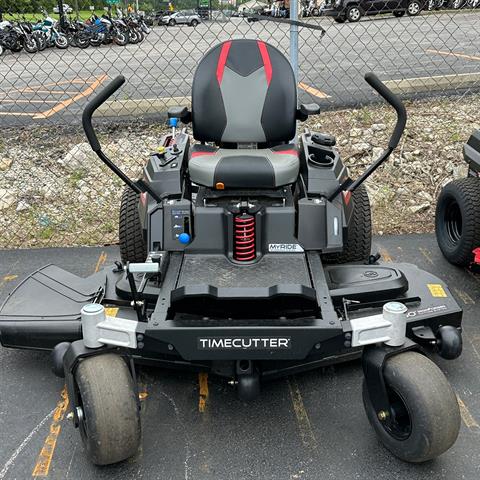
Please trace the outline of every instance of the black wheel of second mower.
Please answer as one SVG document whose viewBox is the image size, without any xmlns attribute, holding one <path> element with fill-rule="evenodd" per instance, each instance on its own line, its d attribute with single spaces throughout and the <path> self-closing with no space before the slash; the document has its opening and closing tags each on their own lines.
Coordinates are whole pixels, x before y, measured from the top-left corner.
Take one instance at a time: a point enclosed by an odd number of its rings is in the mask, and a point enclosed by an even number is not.
<svg viewBox="0 0 480 480">
<path fill-rule="evenodd" d="M 342 252 L 322 255 L 322 260 L 326 263 L 330 263 L 367 262 L 371 253 L 372 232 L 370 203 L 367 191 L 365 185 L 361 185 L 352 193 L 351 200 L 354 204 L 352 217 L 349 224 L 347 238 L 344 244 L 344 248 Z"/>
<path fill-rule="evenodd" d="M 95 465 L 106 465 L 116 463 L 133 456 L 138 450 L 140 444 L 141 432 L 137 393 L 132 376 L 124 359 L 116 354 L 110 353 L 87 358 L 81 361 L 76 371 L 75 378 L 78 387 L 81 403 L 80 423 L 79 427 L 83 443 L 90 459 Z"/>
<path fill-rule="evenodd" d="M 380 415 L 373 407 L 365 382 L 363 382 L 363 402 L 368 419 L 379 439 L 394 455 L 406 462 L 419 463 L 433 459 L 445 452 L 456 442 L 460 427 L 460 412 L 456 396 L 446 377 L 437 365 L 420 353 L 408 351 L 387 359 L 384 369 L 384 377 L 393 417 L 390 422 L 379 420 Z"/>
<path fill-rule="evenodd" d="M 480 179 L 473 177 L 469 177 L 452 181 L 443 188 L 438 198 L 435 217 L 435 231 L 438 244 L 445 258 L 451 263 L 461 266 L 468 266 L 473 259 L 473 250 L 480 246 Z"/>
<path fill-rule="evenodd" d="M 119 223 L 119 242 L 122 262 L 144 262 L 147 256 L 147 250 L 144 238 L 138 210 L 139 199 L 139 195 L 130 188 L 126 186 L 122 194 Z"/>
</svg>

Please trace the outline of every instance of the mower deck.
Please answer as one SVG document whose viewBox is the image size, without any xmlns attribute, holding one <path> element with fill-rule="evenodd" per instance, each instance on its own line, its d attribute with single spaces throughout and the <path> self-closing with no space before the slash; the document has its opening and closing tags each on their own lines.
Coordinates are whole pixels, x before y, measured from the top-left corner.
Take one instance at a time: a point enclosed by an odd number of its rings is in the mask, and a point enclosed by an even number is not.
<svg viewBox="0 0 480 480">
<path fill-rule="evenodd" d="M 257 263 L 249 265 L 235 265 L 223 256 L 207 255 L 191 255 L 172 252 L 161 285 L 155 280 L 144 281 L 142 275 L 136 275 L 136 285 L 145 300 L 148 321 L 139 323 L 142 340 L 132 354 L 138 360 L 176 365 L 179 361 L 192 363 L 191 368 L 219 369 L 216 363 L 231 360 L 262 361 L 261 376 L 266 377 L 316 367 L 324 361 L 329 363 L 357 355 L 361 350 L 352 347 L 350 321 L 357 318 L 379 314 L 387 301 L 399 300 L 407 306 L 407 335 L 421 343 L 422 338 L 415 333 L 414 327 L 431 327 L 435 332 L 442 323 L 460 327 L 461 310 L 442 281 L 433 275 L 410 264 L 354 265 L 333 265 L 322 268 L 319 255 L 313 252 L 298 254 L 267 254 Z M 0 309 L 1 342 L 4 346 L 37 349 L 50 349 L 62 341 L 71 342 L 82 338 L 80 309 L 88 303 L 101 303 L 106 307 L 115 307 L 117 317 L 135 320 L 137 315 L 130 304 L 132 295 L 124 272 L 113 265 L 87 278 L 80 278 L 51 264 L 39 269 L 17 286 Z M 342 310 L 343 322 L 337 313 Z M 233 373 L 229 370 L 223 373 L 228 376 Z"/>
<path fill-rule="evenodd" d="M 142 419 L 144 444 L 142 454 L 130 461 L 101 470 L 107 475 L 176 478 L 186 476 L 206 480 L 214 478 L 235 479 L 242 476 L 282 479 L 297 475 L 306 480 L 318 478 L 320 471 L 333 478 L 349 476 L 365 479 L 375 476 L 381 478 L 423 480 L 427 469 L 430 475 L 440 479 L 460 478 L 477 479 L 480 454 L 477 444 L 480 419 L 480 399 L 473 393 L 480 390 L 479 367 L 480 332 L 477 320 L 479 313 L 477 280 L 465 271 L 449 265 L 438 249 L 433 235 L 409 235 L 397 237 L 378 237 L 373 250 L 386 250 L 395 261 L 410 261 L 448 281 L 464 310 L 463 324 L 469 333 L 462 356 L 453 363 L 438 358 L 438 363 L 449 377 L 464 406 L 465 419 L 456 445 L 437 461 L 424 465 L 410 465 L 397 459 L 379 445 L 374 432 L 368 429 L 362 406 L 359 401 L 362 372 L 360 362 L 334 366 L 265 385 L 260 401 L 245 403 L 237 399 L 236 390 L 210 375 L 208 379 L 208 397 L 204 414 L 198 411 L 199 391 L 197 375 L 139 367 L 140 390 L 148 395 L 142 407 Z M 32 430 L 36 429 L 29 441 L 9 465 L 4 480 L 30 477 L 50 428 L 52 418 L 37 426 L 59 401 L 64 382 L 51 374 L 48 353 L 0 349 L 2 394 L 0 398 L 0 471 Z M 5 276 L 18 275 L 17 279 L 0 286 L 0 302 L 6 299 L 7 293 L 32 271 L 52 262 L 82 277 L 91 275 L 101 251 L 108 253 L 107 264 L 118 258 L 118 247 L 0 252 L 0 283 Z M 80 473 L 84 480 L 98 478 L 99 470 L 84 458 L 79 434 L 64 418 L 51 462 L 49 478 L 65 478 L 67 471 Z M 162 427 L 163 436 L 159 436 L 159 416 L 163 416 Z M 353 454 L 355 461 L 344 461 Z M 243 441 L 237 441 L 240 430 Z"/>
</svg>

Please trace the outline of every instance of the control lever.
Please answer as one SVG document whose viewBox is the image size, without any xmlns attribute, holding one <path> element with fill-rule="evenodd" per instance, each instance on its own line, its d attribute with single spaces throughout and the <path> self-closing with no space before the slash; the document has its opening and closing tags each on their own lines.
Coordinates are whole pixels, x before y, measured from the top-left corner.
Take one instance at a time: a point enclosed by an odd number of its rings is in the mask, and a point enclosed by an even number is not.
<svg viewBox="0 0 480 480">
<path fill-rule="evenodd" d="M 370 72 L 365 75 L 366 82 L 390 104 L 395 110 L 397 114 L 397 121 L 393 132 L 390 138 L 387 149 L 373 162 L 361 176 L 354 181 L 348 177 L 330 196 L 327 200 L 331 201 L 335 199 L 339 193 L 343 191 L 348 192 L 352 192 L 358 188 L 374 171 L 386 161 L 397 146 L 405 129 L 407 118 L 407 113 L 405 107 L 399 97 L 390 90 L 374 73 Z"/>
<path fill-rule="evenodd" d="M 82 124 L 87 138 L 92 149 L 107 167 L 111 169 L 123 182 L 138 194 L 147 193 L 159 203 L 162 201 L 161 197 L 146 183 L 142 181 L 133 181 L 118 167 L 113 163 L 103 151 L 92 124 L 92 117 L 95 111 L 125 83 L 125 78 L 121 75 L 115 78 L 88 103 L 83 112 L 82 119 Z"/>
</svg>

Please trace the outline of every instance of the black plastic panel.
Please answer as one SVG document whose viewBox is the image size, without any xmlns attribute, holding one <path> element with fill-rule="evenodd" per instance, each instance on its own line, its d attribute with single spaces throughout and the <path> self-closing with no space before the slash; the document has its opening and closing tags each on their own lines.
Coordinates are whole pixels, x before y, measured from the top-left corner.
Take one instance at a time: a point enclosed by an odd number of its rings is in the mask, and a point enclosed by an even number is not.
<svg viewBox="0 0 480 480">
<path fill-rule="evenodd" d="M 272 254 L 266 255 L 257 263 L 245 265 L 232 263 L 223 255 L 191 255 L 185 254 L 181 273 L 177 287 L 204 284 L 220 288 L 231 287 L 249 288 L 268 287 L 283 284 L 297 284 L 311 287 L 311 282 L 305 259 L 303 254 Z"/>
</svg>

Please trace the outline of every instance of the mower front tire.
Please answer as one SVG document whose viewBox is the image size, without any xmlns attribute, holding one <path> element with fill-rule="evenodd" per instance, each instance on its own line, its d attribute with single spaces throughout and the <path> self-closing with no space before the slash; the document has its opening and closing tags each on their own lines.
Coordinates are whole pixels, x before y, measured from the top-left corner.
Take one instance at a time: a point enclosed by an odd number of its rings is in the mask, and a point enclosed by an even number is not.
<svg viewBox="0 0 480 480">
<path fill-rule="evenodd" d="M 120 250 L 122 262 L 145 262 L 147 255 L 147 250 L 144 238 L 138 209 L 139 201 L 139 195 L 130 188 L 126 186 L 122 195 L 121 202 L 119 224 L 119 238 Z"/>
<path fill-rule="evenodd" d="M 473 249 L 480 247 L 480 179 L 472 177 L 452 181 L 443 188 L 438 198 L 435 219 L 435 231 L 438 244 L 444 256 L 450 263 L 461 266 L 467 266 L 473 261 Z"/>
<path fill-rule="evenodd" d="M 356 262 L 367 262 L 371 252 L 372 233 L 371 216 L 371 209 L 368 194 L 365 186 L 361 185 L 351 194 L 351 200 L 353 203 L 353 212 L 348 227 L 347 238 L 344 244 L 343 251 L 340 253 L 326 254 L 321 257 L 325 263 L 334 264 Z"/>
<path fill-rule="evenodd" d="M 367 416 L 378 437 L 387 449 L 403 461 L 414 463 L 421 463 L 435 458 L 449 449 L 456 441 L 460 427 L 460 412 L 456 396 L 447 379 L 438 366 L 422 354 L 415 352 L 405 352 L 391 357 L 386 361 L 384 369 L 384 378 L 394 417 L 389 421 L 379 419 L 379 412 L 375 412 L 364 380 L 363 385 L 363 401 Z"/>
<path fill-rule="evenodd" d="M 124 359 L 116 354 L 110 353 L 87 358 L 81 361 L 76 371 L 75 378 L 81 401 L 79 420 L 79 428 L 84 446 L 91 461 L 97 465 L 107 465 L 119 462 L 133 456 L 138 450 L 140 444 L 141 432 L 137 393 L 132 376 Z"/>
</svg>

